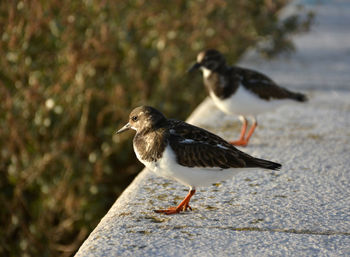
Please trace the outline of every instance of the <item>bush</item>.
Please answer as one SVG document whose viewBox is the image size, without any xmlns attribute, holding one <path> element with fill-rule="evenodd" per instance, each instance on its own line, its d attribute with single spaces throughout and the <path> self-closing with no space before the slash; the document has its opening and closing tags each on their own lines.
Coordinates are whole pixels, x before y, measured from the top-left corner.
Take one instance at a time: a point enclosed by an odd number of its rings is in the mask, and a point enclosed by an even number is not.
<svg viewBox="0 0 350 257">
<path fill-rule="evenodd" d="M 225 1 L 221 0 L 207 1 L 147 1 L 142 0 L 122 1 L 104 1 L 90 0 L 78 1 L 62 0 L 34 1 L 1 1 L 0 6 L 0 55 L 0 145 L 0 199 L 3 206 L 0 211 L 0 256 L 69 256 L 73 254 L 110 207 L 117 197 L 142 167 L 132 152 L 131 134 L 115 135 L 115 131 L 125 123 L 131 109 L 142 104 L 148 104 L 161 109 L 167 116 L 184 119 L 206 95 L 199 75 L 191 79 L 185 72 L 199 51 L 211 47 L 222 50 L 231 61 L 237 60 L 244 50 L 265 39 L 269 39 L 273 46 L 289 45 L 288 35 L 307 25 L 308 21 L 290 20 L 285 23 L 278 22 L 276 15 L 287 0 L 273 1 Z M 275 47 L 268 50 L 274 53 Z"/>
</svg>

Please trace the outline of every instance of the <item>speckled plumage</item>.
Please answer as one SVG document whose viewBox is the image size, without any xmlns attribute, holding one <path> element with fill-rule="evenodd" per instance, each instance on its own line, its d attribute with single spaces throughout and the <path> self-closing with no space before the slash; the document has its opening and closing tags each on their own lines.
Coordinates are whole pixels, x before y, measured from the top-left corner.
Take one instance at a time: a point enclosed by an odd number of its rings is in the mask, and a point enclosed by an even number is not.
<svg viewBox="0 0 350 257">
<path fill-rule="evenodd" d="M 217 50 L 209 49 L 211 50 L 204 51 L 197 55 L 197 65 L 199 65 L 205 69 L 212 71 L 208 75 L 203 77 L 205 85 L 209 91 L 213 91 L 219 98 L 226 99 L 236 92 L 237 88 L 241 86 L 252 92 L 258 97 L 267 101 L 275 99 L 289 99 L 302 102 L 307 100 L 307 98 L 304 94 L 293 92 L 277 85 L 275 82 L 265 75 L 257 71 L 237 66 L 228 66 L 224 57 Z"/>
<path fill-rule="evenodd" d="M 167 119 L 164 115 L 154 108 L 146 106 L 141 106 L 133 110 L 129 117 L 129 122 L 117 132 L 119 133 L 131 128 L 137 131 L 133 141 L 133 145 L 136 156 L 145 166 L 157 174 L 169 178 L 176 180 L 183 184 L 187 185 L 191 188 L 189 194 L 178 207 L 157 211 L 169 214 L 173 214 L 190 208 L 188 203 L 194 193 L 197 186 L 202 186 L 228 179 L 237 173 L 249 168 L 259 168 L 275 170 L 280 168 L 281 164 L 253 157 L 239 150 L 218 136 L 210 132 L 182 121 Z"/>
<path fill-rule="evenodd" d="M 192 66 L 190 70 L 201 69 L 203 73 L 204 84 L 214 102 L 220 110 L 228 114 L 233 114 L 240 115 L 243 122 L 242 130 L 240 140 L 231 143 L 238 145 L 247 145 L 249 139 L 257 125 L 255 116 L 261 113 L 272 110 L 281 105 L 292 101 L 303 102 L 307 101 L 307 97 L 303 94 L 291 91 L 285 88 L 278 86 L 275 82 L 265 75 L 256 71 L 236 66 L 228 66 L 225 59 L 221 53 L 216 50 L 207 50 L 198 54 L 196 63 Z M 247 136 L 245 136 L 247 125 L 246 115 L 253 117 L 253 125 Z"/>
<path fill-rule="evenodd" d="M 156 162 L 161 158 L 166 147 L 170 147 L 174 153 L 178 164 L 190 168 L 194 167 L 201 168 L 216 168 L 218 171 L 231 168 L 254 168 L 277 169 L 281 166 L 276 163 L 256 158 L 244 153 L 236 148 L 220 137 L 210 132 L 182 121 L 167 119 L 158 111 L 152 107 L 142 106 L 133 110 L 130 115 L 130 121 L 131 127 L 137 130 L 134 140 L 134 149 L 141 162 L 148 163 Z M 132 121 L 133 117 L 140 117 L 138 121 Z M 132 123 L 138 124 L 137 126 Z"/>
<path fill-rule="evenodd" d="M 220 137 L 208 131 L 181 121 L 173 120 L 168 120 L 169 131 L 170 131 L 167 141 L 176 154 L 177 162 L 181 165 L 189 167 L 218 167 L 222 169 L 237 168 L 263 168 L 272 169 L 280 167 L 278 164 L 253 157 L 239 150 Z M 186 143 L 186 140 L 191 140 L 191 142 Z"/>
</svg>

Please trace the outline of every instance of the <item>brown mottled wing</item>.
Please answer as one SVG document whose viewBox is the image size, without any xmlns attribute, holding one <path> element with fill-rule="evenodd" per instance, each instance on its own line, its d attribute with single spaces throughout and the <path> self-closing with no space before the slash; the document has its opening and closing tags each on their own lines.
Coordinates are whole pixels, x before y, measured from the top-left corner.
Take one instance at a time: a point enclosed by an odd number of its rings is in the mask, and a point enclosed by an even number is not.
<svg viewBox="0 0 350 257">
<path fill-rule="evenodd" d="M 205 130 L 180 121 L 170 120 L 171 126 L 169 130 L 169 143 L 176 155 L 178 163 L 183 166 L 192 167 L 220 168 L 223 169 L 248 167 L 245 159 L 254 158 L 246 155 L 219 137 Z"/>
<path fill-rule="evenodd" d="M 169 127 L 168 128 L 169 133 L 168 140 L 171 147 L 175 153 L 178 163 L 183 166 L 192 167 L 221 168 L 219 169 L 236 168 L 244 168 L 257 167 L 274 170 L 278 169 L 282 166 L 277 163 L 253 157 L 239 150 L 220 137 L 208 131 L 181 121 L 173 120 L 168 120 Z"/>
<path fill-rule="evenodd" d="M 230 168 L 234 168 L 245 167 L 245 163 L 237 154 L 232 151 L 226 151 L 218 147 L 198 141 L 191 141 L 182 137 L 174 135 L 170 135 L 171 138 L 169 142 L 171 147 L 176 155 L 177 161 L 180 165 L 190 167 L 218 168 L 225 169 Z"/>
<path fill-rule="evenodd" d="M 256 71 L 235 66 L 233 68 L 234 74 L 238 74 L 240 76 L 242 85 L 247 89 L 251 91 L 262 99 L 268 100 L 275 99 L 290 99 L 298 101 L 303 102 L 307 100 L 306 96 L 300 93 L 290 91 L 277 85 L 275 82 L 265 75 Z"/>
</svg>

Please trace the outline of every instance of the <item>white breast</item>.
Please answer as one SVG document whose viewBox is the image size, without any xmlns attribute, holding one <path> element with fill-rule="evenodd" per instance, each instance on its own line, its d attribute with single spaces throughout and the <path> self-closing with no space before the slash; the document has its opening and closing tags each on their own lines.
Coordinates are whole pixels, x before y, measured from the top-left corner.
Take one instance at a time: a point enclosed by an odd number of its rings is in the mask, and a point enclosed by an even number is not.
<svg viewBox="0 0 350 257">
<path fill-rule="evenodd" d="M 157 162 L 150 162 L 142 159 L 140 154 L 139 153 L 137 149 L 137 146 L 136 148 L 134 143 L 133 145 L 134 151 L 136 156 L 138 160 L 142 163 L 149 169 L 153 171 L 157 169 L 159 165 L 159 163 Z"/>
<path fill-rule="evenodd" d="M 204 67 L 201 67 L 201 69 L 203 73 L 204 78 L 208 78 L 211 74 L 212 73 L 211 70 L 208 69 Z"/>
<path fill-rule="evenodd" d="M 176 162 L 176 157 L 174 152 L 169 145 L 165 149 L 162 158 L 155 162 L 148 162 L 141 160 L 139 155 L 135 152 L 138 159 L 148 168 L 157 174 L 164 177 L 173 179 L 185 185 L 194 187 L 211 185 L 210 184 L 232 178 L 236 174 L 241 171 L 247 169 L 226 169 L 224 170 L 220 168 L 193 168 L 187 167 L 180 165 Z"/>
<path fill-rule="evenodd" d="M 286 100 L 272 99 L 269 101 L 260 98 L 256 95 L 240 85 L 237 90 L 232 96 L 228 98 L 223 100 L 219 98 L 215 95 L 213 91 L 210 91 L 210 95 L 216 105 L 220 109 L 224 112 L 230 114 L 245 115 L 243 116 L 251 115 L 255 116 L 257 114 L 273 110 L 279 106 L 286 103 L 291 102 L 290 100 Z"/>
</svg>

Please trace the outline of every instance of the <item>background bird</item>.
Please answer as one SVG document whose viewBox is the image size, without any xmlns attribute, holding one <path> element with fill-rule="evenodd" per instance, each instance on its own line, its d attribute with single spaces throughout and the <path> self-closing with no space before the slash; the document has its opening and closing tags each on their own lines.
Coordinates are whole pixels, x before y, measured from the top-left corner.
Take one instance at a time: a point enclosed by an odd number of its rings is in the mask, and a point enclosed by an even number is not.
<svg viewBox="0 0 350 257">
<path fill-rule="evenodd" d="M 199 53 L 197 57 L 197 62 L 189 69 L 189 73 L 197 69 L 202 69 L 204 84 L 217 107 L 224 112 L 228 114 L 237 114 L 242 122 L 242 127 L 240 137 L 237 141 L 229 142 L 234 145 L 246 146 L 254 131 L 257 126 L 257 121 L 256 116 L 260 113 L 272 110 L 283 104 L 291 102 L 303 102 L 307 101 L 307 97 L 301 93 L 293 92 L 277 85 L 275 82 L 265 75 L 256 71 L 236 66 L 228 66 L 224 57 L 219 51 L 211 49 Z M 247 117 L 251 117 L 253 125 L 246 134 L 248 124 Z"/>
<path fill-rule="evenodd" d="M 206 186 L 210 184 L 231 178 L 239 172 L 252 168 L 260 168 L 274 170 L 280 169 L 281 165 L 277 163 L 253 157 L 237 149 L 225 140 L 210 132 L 200 128 L 178 120 L 168 119 L 159 111 L 149 106 L 142 106 L 134 109 L 130 114 L 128 123 L 116 133 L 120 133 L 129 129 L 135 129 L 136 133 L 133 140 L 133 148 L 138 159 L 148 168 L 157 174 L 164 177 L 176 180 L 181 183 L 190 187 L 189 193 L 185 198 L 177 207 L 173 207 L 163 210 L 155 210 L 159 213 L 173 214 L 190 209 L 189 202 L 195 191 L 197 186 Z"/>
</svg>

